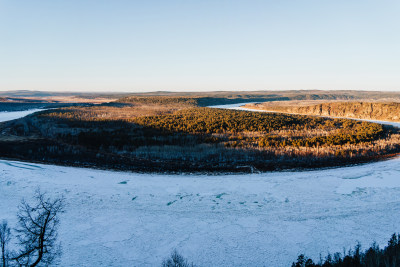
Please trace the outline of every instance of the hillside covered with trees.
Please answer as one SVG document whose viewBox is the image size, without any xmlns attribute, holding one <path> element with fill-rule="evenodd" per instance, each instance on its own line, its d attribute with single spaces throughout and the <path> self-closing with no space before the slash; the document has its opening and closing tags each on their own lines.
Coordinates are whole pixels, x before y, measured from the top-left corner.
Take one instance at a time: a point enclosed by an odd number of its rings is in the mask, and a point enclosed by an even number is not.
<svg viewBox="0 0 400 267">
<path fill-rule="evenodd" d="M 312 115 L 336 117 L 342 117 L 360 119 L 376 120 L 395 121 L 400 121 L 400 103 L 396 102 L 372 102 L 368 101 L 364 102 L 354 101 L 344 102 L 340 101 L 336 102 L 331 102 L 313 103 L 313 101 L 296 102 L 290 101 L 279 101 L 274 103 L 270 102 L 255 104 L 247 104 L 246 106 L 250 108 L 270 111 L 308 115 Z"/>
<path fill-rule="evenodd" d="M 400 151 L 400 136 L 396 128 L 383 126 L 379 124 L 345 119 L 332 119 L 319 117 L 273 113 L 263 113 L 199 107 L 198 99 L 187 97 L 138 97 L 122 98 L 116 102 L 92 106 L 70 107 L 40 112 L 18 120 L 0 124 L 0 155 L 4 157 L 71 165 L 153 172 L 244 172 L 325 167 L 337 166 L 377 160 L 392 156 Z"/>
</svg>

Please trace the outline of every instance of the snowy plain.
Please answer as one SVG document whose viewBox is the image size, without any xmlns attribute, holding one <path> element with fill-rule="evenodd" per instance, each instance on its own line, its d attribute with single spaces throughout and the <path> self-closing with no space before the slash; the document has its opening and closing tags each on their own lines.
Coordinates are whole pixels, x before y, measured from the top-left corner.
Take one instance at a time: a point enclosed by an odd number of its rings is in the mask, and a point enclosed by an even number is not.
<svg viewBox="0 0 400 267">
<path fill-rule="evenodd" d="M 63 194 L 67 202 L 66 213 L 62 215 L 59 236 L 63 246 L 63 254 L 59 266 L 160 266 L 163 259 L 176 249 L 199 266 L 289 266 L 301 252 L 318 260 L 321 252 L 323 257 L 329 252 L 340 252 L 354 246 L 358 240 L 365 248 L 374 241 L 384 246 L 391 234 L 400 230 L 400 158 L 390 160 L 350 167 L 301 172 L 277 172 L 243 175 L 157 175 L 107 171 L 0 160 L 0 219 L 7 219 L 11 225 L 15 224 L 17 207 L 23 197 L 29 198 L 37 187 L 54 195 Z"/>
</svg>

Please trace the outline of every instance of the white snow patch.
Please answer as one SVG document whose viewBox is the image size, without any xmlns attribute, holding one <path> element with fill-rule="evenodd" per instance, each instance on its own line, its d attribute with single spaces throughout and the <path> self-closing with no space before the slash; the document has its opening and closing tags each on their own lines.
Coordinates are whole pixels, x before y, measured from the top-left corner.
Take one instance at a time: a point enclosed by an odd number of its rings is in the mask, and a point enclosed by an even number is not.
<svg viewBox="0 0 400 267">
<path fill-rule="evenodd" d="M 281 172 L 246 175 L 205 176 L 199 175 L 156 175 L 116 172 L 6 161 L 0 161 L 0 217 L 14 222 L 17 206 L 22 198 L 32 195 L 37 186 L 52 194 L 64 194 L 67 200 L 67 211 L 62 217 L 59 237 L 63 244 L 62 266 L 158 266 L 167 255 L 175 248 L 200 266 L 289 266 L 301 252 L 318 259 L 320 253 L 342 251 L 343 247 L 349 248 L 359 241 L 366 246 L 375 240 L 383 246 L 392 233 L 400 231 L 400 158 L 387 161 L 351 167 L 304 172 Z M 129 181 L 124 185 L 120 181 Z"/>
<path fill-rule="evenodd" d="M 23 111 L 5 112 L 0 112 L 0 122 L 2 122 L 17 119 L 23 117 L 24 117 L 35 112 L 41 111 L 45 109 L 32 109 L 30 110 Z"/>
</svg>

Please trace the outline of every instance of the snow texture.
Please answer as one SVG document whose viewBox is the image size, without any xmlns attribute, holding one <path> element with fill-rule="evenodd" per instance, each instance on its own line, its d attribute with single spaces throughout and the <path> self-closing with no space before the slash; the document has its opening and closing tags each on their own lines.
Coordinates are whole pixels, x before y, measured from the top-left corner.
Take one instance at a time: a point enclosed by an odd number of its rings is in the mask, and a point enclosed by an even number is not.
<svg viewBox="0 0 400 267">
<path fill-rule="evenodd" d="M 289 266 L 301 252 L 318 260 L 321 252 L 323 256 L 330 252 L 340 252 L 354 246 L 358 240 L 366 247 L 374 241 L 383 246 L 393 232 L 400 232 L 400 158 L 390 160 L 350 167 L 302 172 L 276 172 L 259 174 L 210 176 L 206 175 L 157 175 L 107 171 L 0 160 L 0 219 L 8 219 L 10 224 L 15 224 L 17 207 L 23 197 L 31 197 L 37 186 L 53 195 L 64 194 L 67 202 L 66 213 L 62 215 L 59 238 L 62 242 L 63 250 L 60 266 L 159 266 L 174 248 L 199 266 Z"/>
</svg>

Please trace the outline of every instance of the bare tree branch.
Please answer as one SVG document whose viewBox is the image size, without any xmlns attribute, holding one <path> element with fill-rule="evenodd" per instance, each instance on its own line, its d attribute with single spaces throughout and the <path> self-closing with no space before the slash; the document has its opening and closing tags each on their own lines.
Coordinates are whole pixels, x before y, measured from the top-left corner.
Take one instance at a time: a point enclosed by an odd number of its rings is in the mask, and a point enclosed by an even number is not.
<svg viewBox="0 0 400 267">
<path fill-rule="evenodd" d="M 2 259 L 1 257 L 2 262 L 2 266 L 5 267 L 7 266 L 8 257 L 9 257 L 7 249 L 7 246 L 11 238 L 11 231 L 8 225 L 7 221 L 3 221 L 0 227 L 0 239 L 1 253 Z"/>
<path fill-rule="evenodd" d="M 24 199 L 19 207 L 18 218 L 19 226 L 16 230 L 19 242 L 22 246 L 18 253 L 11 259 L 15 260 L 19 265 L 33 267 L 41 263 L 49 264 L 61 253 L 60 246 L 57 242 L 57 233 L 59 222 L 59 214 L 64 212 L 64 198 L 60 197 L 53 199 L 49 198 L 46 194 L 40 192 L 40 190 L 36 190 L 33 204 L 28 204 Z"/>
</svg>

